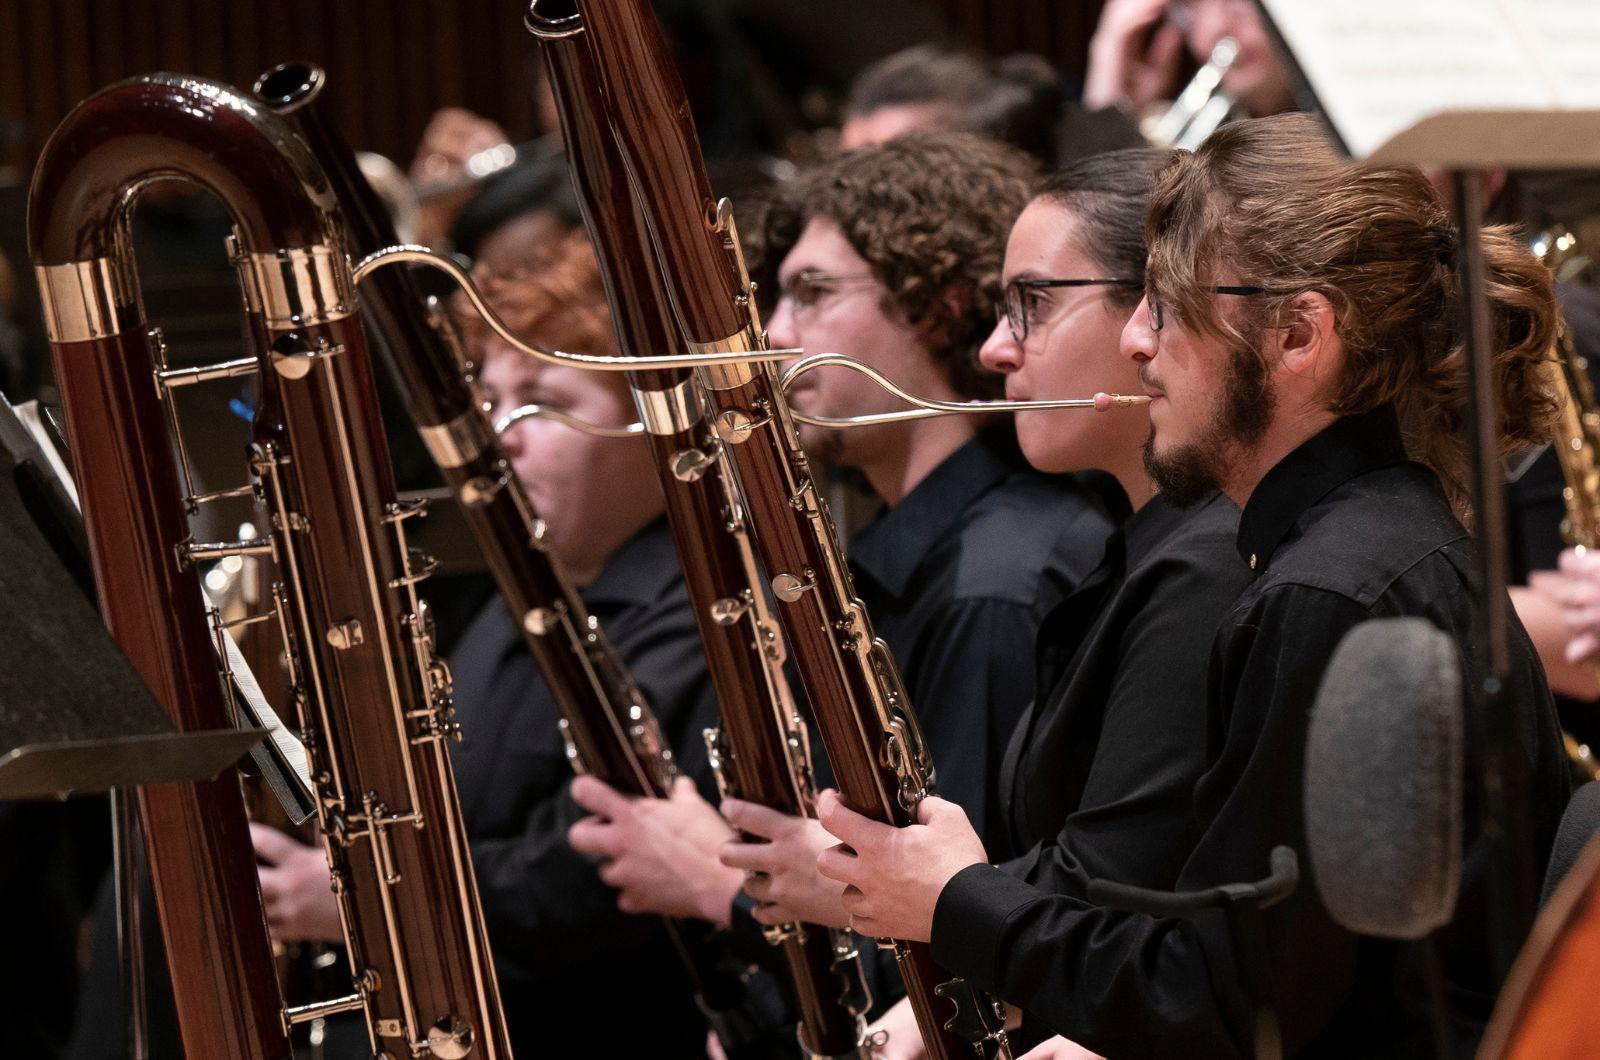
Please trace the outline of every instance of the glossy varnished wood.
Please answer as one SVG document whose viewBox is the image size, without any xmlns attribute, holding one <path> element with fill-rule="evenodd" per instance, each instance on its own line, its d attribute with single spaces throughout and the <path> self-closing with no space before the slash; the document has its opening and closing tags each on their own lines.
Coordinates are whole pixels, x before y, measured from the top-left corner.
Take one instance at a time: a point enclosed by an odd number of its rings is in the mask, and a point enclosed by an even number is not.
<svg viewBox="0 0 1600 1060">
<path fill-rule="evenodd" d="M 289 459 L 281 471 L 285 497 L 313 532 L 292 533 L 300 583 L 308 589 L 297 615 L 299 660 L 307 675 L 315 673 L 321 695 L 313 693 L 304 725 L 319 734 L 312 761 L 319 772 L 338 762 L 345 805 L 334 813 L 359 833 L 368 792 L 390 815 L 419 814 L 422 824 L 393 825 L 386 836 L 399 880 L 385 883 L 374 852 L 381 848 L 369 833 L 335 850 L 348 910 L 352 966 L 377 973 L 373 1007 L 377 1020 L 403 1018 L 402 988 L 411 995 L 420 1031 L 447 1014 L 463 1018 L 476 1029 L 479 1056 L 505 1058 L 511 1055 L 446 744 L 413 739 L 424 727 L 413 719 L 426 710 L 425 682 L 402 619 L 411 611 L 401 591 L 390 586 L 406 572 L 397 537 L 386 521 L 396 495 L 360 321 L 351 316 L 326 325 L 267 335 L 281 349 L 343 349 L 322 359 L 300 380 L 266 372 L 255 430 L 257 446 L 277 445 Z M 335 624 L 354 622 L 363 630 L 358 644 L 336 648 L 327 633 Z M 323 779 L 324 795 L 336 793 Z"/>
<path fill-rule="evenodd" d="M 196 572 L 176 568 L 174 548 L 188 535 L 170 449 L 151 378 L 153 365 L 146 337 L 129 314 L 130 333 L 106 340 L 55 345 L 52 352 L 64 407 L 101 610 L 113 638 L 181 731 L 205 731 L 233 724 L 221 691 Z M 226 1056 L 260 1060 L 290 1057 L 290 1044 L 279 1024 L 280 1001 L 239 784 L 232 770 L 213 782 L 151 785 L 140 790 L 143 830 L 185 1052 L 191 1056 Z"/>
<path fill-rule="evenodd" d="M 722 780 L 726 793 L 797 817 L 810 811 L 787 741 L 790 703 L 771 682 L 775 668 L 749 612 L 737 622 L 719 622 L 713 617 L 718 604 L 765 591 L 746 557 L 731 521 L 745 521 L 723 479 L 724 469 L 715 465 L 690 481 L 672 473 L 678 455 L 690 451 L 714 452 L 715 441 L 704 418 L 680 431 L 650 434 L 654 463 L 666 498 L 668 515 L 722 715 Z M 622 351 L 637 356 L 670 351 L 681 342 L 668 316 L 669 295 L 651 255 L 636 251 L 649 243 L 617 145 L 605 118 L 606 109 L 590 54 L 582 38 L 547 42 L 543 52 L 568 148 L 568 162 L 598 257 Z M 815 925 L 781 943 L 807 1045 L 822 1055 L 844 1055 L 855 1046 L 859 1028 L 848 1006 L 850 985 L 837 970 L 830 932 Z M 687 370 L 631 373 L 630 384 L 643 393 L 666 393 L 691 382 Z"/>
<path fill-rule="evenodd" d="M 787 574 L 810 587 L 776 608 L 844 803 L 872 818 L 898 825 L 910 823 L 912 810 L 899 796 L 901 776 L 888 757 L 893 719 L 871 656 L 874 634 L 865 608 L 855 595 L 841 550 L 770 366 L 762 366 L 741 386 L 706 390 L 717 412 L 737 412 L 759 426 L 724 451 L 736 472 L 767 580 Z M 751 322 L 741 303 L 742 281 L 723 234 L 713 229 L 714 203 L 684 92 L 648 0 L 578 0 L 587 44 L 610 122 L 652 239 L 622 252 L 647 257 L 654 251 L 682 333 L 691 341 L 706 342 L 734 336 Z M 935 1058 L 974 1056 L 975 1046 L 942 1027 L 954 1008 L 933 994 L 935 966 L 924 944 L 899 944 L 902 972 L 929 1054 Z M 893 705 L 909 715 L 910 704 Z"/>
<path fill-rule="evenodd" d="M 407 565 L 390 521 L 395 494 L 359 319 L 350 314 L 299 329 L 274 332 L 254 307 L 246 327 L 261 365 L 260 401 L 253 428 L 258 453 L 276 457 L 263 481 L 274 514 L 278 571 L 291 582 L 289 614 L 304 697 L 296 721 L 309 732 L 308 743 L 355 972 L 366 984 L 373 1027 L 414 1013 L 418 1040 L 443 1016 L 472 1026 L 475 1056 L 504 1060 L 510 1052 L 449 761 L 442 741 L 428 738 L 427 663 L 409 636 L 410 596 L 395 584 Z M 222 85 L 159 74 L 109 89 L 88 101 L 57 131 L 36 173 L 29 223 L 36 265 L 110 257 L 128 274 L 127 219 L 139 189 L 155 178 L 176 177 L 216 193 L 232 214 L 245 255 L 327 246 L 342 251 L 333 192 L 308 148 L 278 117 Z M 187 528 L 141 320 L 132 307 L 122 310 L 122 335 L 100 343 L 58 343 L 53 351 L 74 440 L 90 538 L 111 628 L 185 729 L 226 724 L 195 573 L 177 560 Z M 198 792 L 218 804 L 177 815 L 153 789 L 146 829 L 187 1054 L 196 1057 L 276 1057 L 289 1055 L 237 783 Z M 279 374 L 274 357 L 317 350 L 304 373 Z M 387 829 L 368 829 L 363 818 L 380 812 L 408 819 Z M 392 858 L 382 880 L 375 855 L 380 830 Z M 384 1033 L 379 1048 L 410 1053 L 411 1044 Z M 335 648 L 334 626 L 361 631 Z"/>
<path fill-rule="evenodd" d="M 460 507 L 501 593 L 552 693 L 583 768 L 615 787 L 632 794 L 662 793 L 650 767 L 641 762 L 627 735 L 629 709 L 640 700 L 635 685 L 565 574 L 536 540 L 539 518 L 498 444 L 490 444 L 465 463 L 439 470 L 457 494 L 469 486 L 482 500 Z M 389 370 L 395 375 L 408 411 L 420 427 L 435 427 L 469 415 L 486 419 L 458 356 L 428 317 L 423 295 L 403 268 L 387 268 L 371 273 L 362 285 L 361 303 Z M 256 97 L 278 108 L 307 141 L 337 191 L 352 256 L 359 257 L 398 242 L 389 217 L 357 167 L 353 154 L 330 115 L 328 90 L 321 71 L 302 63 L 274 69 L 257 82 Z M 550 633 L 535 634 L 523 622 L 536 608 L 565 617 Z M 485 496 L 484 483 L 502 484 Z"/>
</svg>

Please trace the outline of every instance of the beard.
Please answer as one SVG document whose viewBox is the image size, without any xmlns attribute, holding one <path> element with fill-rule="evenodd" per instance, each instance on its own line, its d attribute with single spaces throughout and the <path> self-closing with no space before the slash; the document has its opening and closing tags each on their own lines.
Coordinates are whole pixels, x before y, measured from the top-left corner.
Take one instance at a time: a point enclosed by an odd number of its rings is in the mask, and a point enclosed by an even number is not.
<svg viewBox="0 0 1600 1060">
<path fill-rule="evenodd" d="M 1258 442 L 1272 421 L 1276 397 L 1265 361 L 1250 343 L 1235 350 L 1229 362 L 1218 401 L 1207 424 L 1198 437 L 1162 452 L 1156 451 L 1154 426 L 1142 449 L 1144 466 L 1164 500 L 1178 507 L 1191 506 L 1221 488 L 1238 452 Z"/>
</svg>

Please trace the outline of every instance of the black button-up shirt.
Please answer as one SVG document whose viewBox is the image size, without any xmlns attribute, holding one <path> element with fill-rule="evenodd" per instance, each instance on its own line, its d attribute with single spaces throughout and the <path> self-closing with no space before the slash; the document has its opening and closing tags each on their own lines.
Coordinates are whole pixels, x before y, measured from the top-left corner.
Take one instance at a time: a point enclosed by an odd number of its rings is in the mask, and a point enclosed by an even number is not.
<svg viewBox="0 0 1600 1060">
<path fill-rule="evenodd" d="M 961 805 L 982 835 L 994 834 L 1000 818 L 991 794 L 1001 758 L 1015 724 L 1033 695 L 1033 642 L 1044 613 L 1098 564 L 1114 524 L 1104 499 L 1080 479 L 1034 472 L 998 443 L 983 435 L 968 442 L 927 475 L 905 498 L 855 535 L 848 549 L 855 584 L 878 633 L 890 646 L 928 743 L 940 796 Z"/>
<path fill-rule="evenodd" d="M 1392 410 L 1338 420 L 1267 473 L 1241 515 L 1238 550 L 1258 574 L 1227 614 L 1215 640 L 1207 679 L 1208 768 L 1194 790 L 1196 838 L 1175 888 L 1197 889 L 1262 877 L 1273 845 L 1285 844 L 1305 854 L 1301 785 L 1308 711 L 1332 652 L 1348 629 L 1378 614 L 1425 616 L 1459 644 L 1468 685 L 1481 679 L 1485 652 L 1474 649 L 1470 544 L 1431 472 L 1406 460 Z M 1097 908 L 1072 895 L 1049 895 L 984 865 L 958 873 L 941 896 L 937 924 L 963 908 L 972 914 L 961 929 L 962 970 L 1067 1037 L 1112 1056 L 1249 1056 L 1235 956 L 1221 917 L 1183 922 Z M 1415 1056 L 1432 1049 L 1420 953 L 1415 945 L 1359 937 L 1333 924 L 1312 886 L 1305 881 L 1291 898 L 1262 914 L 1286 1051 L 1305 1056 Z M 1485 852 L 1481 814 L 1470 797 L 1465 815 L 1463 876 L 1456 920 L 1433 936 L 1444 963 L 1457 1048 L 1469 1048 L 1493 1000 L 1487 955 Z M 1553 709 L 1537 659 L 1518 625 L 1508 695 L 1533 779 L 1531 829 L 1542 862 L 1565 798 L 1566 781 Z"/>
<path fill-rule="evenodd" d="M 1205 666 L 1221 619 L 1248 582 L 1248 570 L 1233 551 L 1239 511 L 1219 494 L 1195 509 L 1182 512 L 1157 498 L 1142 508 L 1108 547 L 1106 562 L 1048 616 L 1037 639 L 1041 699 L 1025 716 L 1013 737 L 999 781 L 1009 806 L 1007 843 L 989 851 L 992 860 L 1011 858 L 1006 871 L 1040 885 L 1065 872 L 1083 879 L 1101 877 L 1147 887 L 1170 888 L 1194 839 L 1191 801 L 1195 784 L 1205 767 Z"/>
<path fill-rule="evenodd" d="M 1193 789 L 1206 767 L 1206 666 L 1218 626 L 1250 577 L 1235 551 L 1238 511 L 1226 498 L 1217 496 L 1185 512 L 1154 498 L 1109 542 L 1102 565 L 1048 615 L 1038 635 L 1038 700 L 1015 731 L 1000 776 L 1000 790 L 1009 807 L 1007 835 L 986 847 L 1002 872 L 1043 892 L 1085 897 L 1088 879 L 1101 878 L 1162 890 L 1172 887 L 1197 837 L 1192 806 Z M 962 973 L 988 952 L 988 944 L 968 945 L 968 933 L 990 923 L 971 903 L 992 900 L 988 891 L 973 887 L 940 898 L 933 930 L 935 957 Z M 1051 1033 L 1030 1016 L 1013 1039 L 1019 1051 Z M 1009 885 L 992 896 L 1003 910 L 1011 906 Z"/>
<path fill-rule="evenodd" d="M 682 967 L 656 919 L 618 913 L 615 891 L 599 881 L 593 861 L 569 848 L 565 832 L 582 813 L 566 794 L 572 774 L 558 728 L 559 712 L 513 620 L 497 597 L 474 620 L 452 656 L 456 703 L 465 739 L 452 749 L 455 772 L 504 1003 L 517 1055 L 701 1056 L 706 1028 L 693 1003 Z M 659 520 L 625 543 L 581 595 L 636 678 L 682 768 L 710 795 L 702 729 L 716 722 L 716 709 L 697 630 L 668 529 Z"/>
<path fill-rule="evenodd" d="M 993 797 L 1000 761 L 1017 721 L 1033 696 L 1033 642 L 1044 614 L 1097 564 L 1127 501 L 1113 485 L 1108 491 L 1098 476 L 1051 476 L 1030 469 L 1004 437 L 981 433 L 944 460 L 901 500 L 856 534 L 848 547 L 853 579 L 877 632 L 890 647 L 925 736 L 936 773 L 936 793 L 961 806 L 985 839 L 1001 832 L 1001 806 Z M 877 1015 L 905 993 L 890 954 L 863 940 Z M 825 762 L 819 762 L 819 779 L 829 783 Z"/>
</svg>

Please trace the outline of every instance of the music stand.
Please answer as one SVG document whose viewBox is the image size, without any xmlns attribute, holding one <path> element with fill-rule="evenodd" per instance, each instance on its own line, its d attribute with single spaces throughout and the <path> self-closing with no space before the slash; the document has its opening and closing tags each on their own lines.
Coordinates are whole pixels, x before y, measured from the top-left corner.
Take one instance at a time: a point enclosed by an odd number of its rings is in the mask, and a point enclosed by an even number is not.
<svg viewBox="0 0 1600 1060">
<path fill-rule="evenodd" d="M 6 558 L 0 569 L 0 665 L 0 799 L 46 798 L 107 790 L 112 794 L 113 856 L 129 1056 L 142 1057 L 147 1053 L 143 1012 L 143 962 L 138 909 L 136 815 L 132 789 L 139 784 L 211 780 L 261 742 L 265 729 L 243 728 L 191 733 L 179 733 L 110 637 L 92 601 L 93 584 L 81 522 L 56 466 L 17 411 L 0 395 L 0 554 Z"/>
<path fill-rule="evenodd" d="M 0 716 L 0 799 L 48 798 L 167 781 L 212 779 L 250 750 L 265 733 L 256 728 L 180 734 L 115 645 L 85 591 L 91 583 L 77 515 L 29 431 L 10 404 L 0 398 L 0 553 L 7 557 L 0 570 Z"/>
</svg>

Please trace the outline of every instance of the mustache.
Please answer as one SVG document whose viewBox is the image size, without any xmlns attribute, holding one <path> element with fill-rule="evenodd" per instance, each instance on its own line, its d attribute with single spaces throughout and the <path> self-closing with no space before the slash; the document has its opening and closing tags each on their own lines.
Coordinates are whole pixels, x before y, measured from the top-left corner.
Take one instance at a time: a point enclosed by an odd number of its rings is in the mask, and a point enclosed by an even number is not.
<svg viewBox="0 0 1600 1060">
<path fill-rule="evenodd" d="M 1147 366 L 1141 365 L 1138 370 L 1138 375 L 1141 383 L 1147 390 L 1155 390 L 1164 393 L 1165 391 L 1164 385 L 1149 371 Z"/>
</svg>

